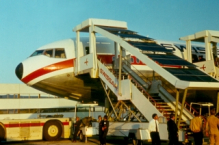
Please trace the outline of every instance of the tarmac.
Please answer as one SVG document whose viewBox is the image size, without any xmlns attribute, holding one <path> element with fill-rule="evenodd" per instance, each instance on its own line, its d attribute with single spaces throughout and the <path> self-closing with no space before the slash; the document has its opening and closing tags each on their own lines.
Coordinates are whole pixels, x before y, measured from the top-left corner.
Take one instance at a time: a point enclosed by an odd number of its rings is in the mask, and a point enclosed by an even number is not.
<svg viewBox="0 0 219 145">
<path fill-rule="evenodd" d="M 68 139 L 64 139 L 59 141 L 27 141 L 11 142 L 6 142 L 2 144 L 5 145 L 42 145 L 40 144 L 47 145 L 74 145 L 72 144 L 79 145 L 99 145 L 99 143 L 98 136 L 93 136 L 95 137 L 88 138 L 87 143 L 79 141 L 78 139 L 76 143 L 70 142 L 72 141 Z M 131 140 L 124 140 L 124 138 L 122 137 L 107 137 L 107 144 L 105 145 L 133 145 Z M 151 145 L 151 142 L 144 141 L 143 144 L 144 145 Z M 167 145 L 168 143 L 163 141 L 161 145 Z"/>
<path fill-rule="evenodd" d="M 37 141 L 23 141 L 9 142 L 5 142 L 1 144 L 0 145 L 34 145 L 42 145 L 40 144 L 47 145 L 74 145 L 72 144 L 79 145 L 99 145 L 99 138 L 98 136 L 94 136 L 92 137 L 88 137 L 87 139 L 87 143 L 79 141 L 79 137 L 76 143 L 74 143 L 69 139 L 64 139 L 57 141 L 43 141 L 45 140 Z M 107 144 L 105 145 L 133 145 L 131 138 L 130 140 L 128 140 L 123 138 L 125 137 L 107 137 Z M 141 145 L 151 145 L 152 143 L 147 141 L 143 141 Z M 208 138 L 205 138 L 203 144 L 204 145 L 208 145 Z M 162 140 L 161 145 L 168 145 L 168 141 L 163 141 Z M 189 137 L 189 140 L 193 142 L 193 137 Z M 191 143 L 189 144 L 185 144 L 188 145 L 194 145 Z"/>
</svg>

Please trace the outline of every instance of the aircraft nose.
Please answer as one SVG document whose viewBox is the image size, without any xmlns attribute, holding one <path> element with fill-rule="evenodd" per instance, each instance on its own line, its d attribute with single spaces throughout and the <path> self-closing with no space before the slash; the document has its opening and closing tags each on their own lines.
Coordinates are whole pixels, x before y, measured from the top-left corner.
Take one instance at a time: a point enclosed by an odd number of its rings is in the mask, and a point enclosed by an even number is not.
<svg viewBox="0 0 219 145">
<path fill-rule="evenodd" d="M 21 63 L 16 67 L 15 72 L 17 77 L 21 80 L 23 75 L 23 64 Z"/>
</svg>

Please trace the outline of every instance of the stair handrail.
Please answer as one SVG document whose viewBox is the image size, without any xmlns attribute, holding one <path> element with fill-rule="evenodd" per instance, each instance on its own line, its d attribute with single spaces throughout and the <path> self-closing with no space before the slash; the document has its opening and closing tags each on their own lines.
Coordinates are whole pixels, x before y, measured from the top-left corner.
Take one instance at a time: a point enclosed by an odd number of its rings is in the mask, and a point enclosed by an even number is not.
<svg viewBox="0 0 219 145">
<path fill-rule="evenodd" d="M 143 88 L 145 87 L 142 87 L 143 86 L 139 84 L 137 80 L 136 80 L 130 75 L 128 75 L 128 77 L 129 79 L 134 81 L 137 85 L 141 87 L 144 92 L 146 95 L 147 93 L 148 98 L 145 96 L 151 103 L 150 99 L 151 100 L 154 102 L 154 105 L 158 110 L 162 112 L 162 114 L 166 114 L 167 116 L 167 112 L 164 110 L 163 106 L 162 108 L 160 104 L 156 104 L 158 103 L 152 98 L 154 97 L 150 97 L 152 96 Z M 105 67 L 109 70 L 107 66 L 103 63 L 101 62 L 101 58 L 100 61 Z M 128 63 L 129 63 L 126 59 L 125 61 Z M 115 77 L 116 77 L 114 73 L 112 73 Z M 138 71 L 136 68 L 135 69 Z M 143 74 L 142 75 L 145 77 Z M 146 80 L 148 80 L 147 78 Z"/>
<path fill-rule="evenodd" d="M 146 83 L 150 84 L 148 82 L 152 83 L 148 80 L 148 77 L 144 76 L 144 74 L 137 69 L 137 68 L 132 65 L 131 64 L 126 58 L 121 59 L 124 61 L 122 63 L 128 63 L 129 66 L 130 65 L 133 69 L 134 67 L 134 71 L 135 70 L 138 72 L 137 75 L 141 74 L 141 76 L 143 76 L 144 79 L 148 81 Z M 143 77 L 141 77 L 141 78 L 142 78 Z M 127 64 L 126 64 L 126 65 L 127 65 Z"/>
<path fill-rule="evenodd" d="M 193 112 L 199 112 L 191 106 L 191 105 L 185 101 L 185 104 L 184 104 L 184 109 L 186 109 L 189 112 L 194 115 Z M 158 89 L 159 89 L 159 87 L 163 87 L 164 88 L 161 84 L 158 84 Z M 182 106 L 182 103 L 180 101 L 178 102 L 179 105 Z M 186 107 L 189 106 L 189 109 Z M 192 109 L 190 110 L 190 109 Z M 191 111 L 191 110 L 193 110 Z M 168 92 L 168 91 L 167 91 Z M 192 111 L 193 111 L 193 112 Z"/>
<path fill-rule="evenodd" d="M 185 108 L 186 106 L 189 106 L 190 109 L 189 109 L 191 113 L 194 114 L 194 113 L 198 113 L 198 111 L 190 105 L 188 102 L 185 102 Z M 186 108 L 188 110 L 188 108 Z M 193 110 L 191 111 L 191 110 Z M 194 111 L 192 112 L 192 111 Z M 195 112 L 193 113 L 193 112 Z"/>
<path fill-rule="evenodd" d="M 176 91 L 173 89 L 168 85 L 164 83 L 162 83 L 163 89 L 164 87 L 167 91 L 167 87 L 169 90 L 172 90 L 170 91 L 176 94 Z M 161 78 L 162 78 L 162 77 L 161 76 Z M 162 82 L 163 82 L 163 81 L 162 80 Z"/>
<path fill-rule="evenodd" d="M 128 78 L 132 80 L 137 84 L 138 84 L 138 86 L 142 87 L 141 88 L 148 97 L 149 98 L 145 97 L 148 99 L 150 100 L 148 101 L 152 100 L 155 104 L 155 107 L 160 111 L 167 115 L 167 113 L 164 109 L 160 104 L 157 104 L 157 103 L 145 89 L 141 84 L 139 84 L 139 82 L 130 75 L 128 75 Z M 136 74 L 138 75 L 141 74 L 141 79 L 142 77 L 143 76 L 146 81 L 147 79 L 147 82 L 146 83 L 150 85 L 151 83 L 148 79 L 147 77 L 143 75 L 139 70 L 132 65 L 131 66 L 131 62 L 130 64 L 129 61 L 125 58 L 123 58 L 123 62 L 122 63 L 126 65 L 128 65 L 124 63 L 126 62 L 127 63 L 139 73 L 140 74 Z M 143 79 L 142 80 L 145 82 Z M 148 83 L 149 81 L 150 83 Z"/>
<path fill-rule="evenodd" d="M 152 98 L 154 97 L 150 97 L 152 96 L 146 91 L 144 87 L 142 87 L 143 86 L 139 84 L 134 78 L 129 75 L 128 76 L 129 79 L 134 81 L 137 85 L 141 87 L 142 90 L 143 92 L 144 90 L 144 92 L 147 96 L 148 97 L 144 96 L 151 102 L 150 100 L 154 101 L 152 102 L 156 104 L 154 106 L 160 111 L 164 113 L 162 114 L 166 114 L 167 116 L 167 112 L 164 110 L 163 106 L 162 108 L 160 104 L 157 104 L 157 102 Z"/>
</svg>

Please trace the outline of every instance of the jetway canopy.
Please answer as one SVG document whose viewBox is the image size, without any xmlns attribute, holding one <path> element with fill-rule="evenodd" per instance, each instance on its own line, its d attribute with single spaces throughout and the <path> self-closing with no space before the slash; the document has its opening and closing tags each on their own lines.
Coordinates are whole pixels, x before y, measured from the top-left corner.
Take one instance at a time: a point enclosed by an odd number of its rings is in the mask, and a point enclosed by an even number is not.
<svg viewBox="0 0 219 145">
<path fill-rule="evenodd" d="M 205 42 L 205 37 L 208 37 L 208 41 L 211 42 L 217 42 L 218 44 L 219 40 L 219 31 L 207 30 L 203 30 L 205 31 L 201 31 L 196 33 L 192 35 L 184 36 L 186 37 L 181 37 L 180 40 L 188 41 L 188 40 L 192 41 L 201 42 Z"/>
<path fill-rule="evenodd" d="M 127 23 L 123 21 L 119 21 L 104 19 L 88 19 L 84 21 L 80 24 L 76 26 L 73 30 L 73 31 L 88 32 L 89 32 L 89 26 L 102 26 L 113 27 L 111 28 L 115 27 L 116 28 L 127 29 Z"/>
<path fill-rule="evenodd" d="M 187 55 L 186 56 L 188 61 L 191 62 L 192 62 L 192 58 L 191 45 L 191 41 L 198 42 L 204 42 L 205 44 L 205 59 L 208 60 L 214 60 L 213 55 L 218 56 L 217 51 L 217 44 L 219 41 L 219 31 L 207 30 L 203 30 L 205 31 L 201 31 L 194 34 L 179 38 L 182 40 L 186 41 L 186 51 Z M 212 43 L 212 48 L 211 46 Z M 213 53 L 212 55 L 212 51 Z"/>
<path fill-rule="evenodd" d="M 195 68 L 193 64 L 182 59 L 174 55 L 164 47 L 159 45 L 154 42 L 152 38 L 147 37 L 139 35 L 134 31 L 127 30 L 127 26 L 126 22 L 110 20 L 89 19 L 79 24 L 81 25 L 76 26 L 73 30 L 77 32 L 77 36 L 79 36 L 79 31 L 86 32 L 84 31 L 90 32 L 90 47 L 95 48 L 95 36 L 91 33 L 98 33 L 110 39 L 129 52 L 140 60 L 160 75 L 168 81 L 174 86 L 179 89 L 219 89 L 219 82 L 210 76 L 206 74 Z M 152 54 L 144 53 L 145 50 L 155 52 L 159 52 L 161 51 L 166 53 L 168 55 L 164 55 Z M 166 67 L 161 65 L 165 65 L 180 66 L 180 68 L 163 68 Z M 94 49 L 92 54 L 95 60 L 96 55 Z M 92 65 L 96 67 L 96 64 Z M 79 38 L 76 39 L 79 41 Z"/>
</svg>

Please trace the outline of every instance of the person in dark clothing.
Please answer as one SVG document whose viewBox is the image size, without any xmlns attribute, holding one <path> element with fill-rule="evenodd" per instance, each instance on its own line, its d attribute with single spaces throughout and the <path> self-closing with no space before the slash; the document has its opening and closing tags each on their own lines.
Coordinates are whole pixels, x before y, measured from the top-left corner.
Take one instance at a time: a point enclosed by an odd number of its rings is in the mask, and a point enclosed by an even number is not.
<svg viewBox="0 0 219 145">
<path fill-rule="evenodd" d="M 178 145 L 178 129 L 176 123 L 174 122 L 175 118 L 175 116 L 176 115 L 172 114 L 171 113 L 169 121 L 167 123 L 167 127 L 169 138 L 169 145 Z"/>
<path fill-rule="evenodd" d="M 98 116 L 99 130 L 99 139 L 101 145 L 102 143 L 102 119 L 101 115 Z"/>
<path fill-rule="evenodd" d="M 108 131 L 109 123 L 107 119 L 107 116 L 105 115 L 103 120 L 102 123 L 102 133 L 101 137 L 102 135 L 101 141 L 101 145 L 106 145 L 106 138 Z"/>
<path fill-rule="evenodd" d="M 78 131 L 79 133 L 80 127 L 81 122 L 79 118 L 80 117 L 76 117 L 76 123 L 74 125 L 74 133 L 72 142 L 76 142 Z"/>
</svg>

